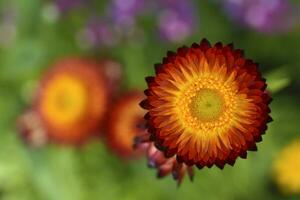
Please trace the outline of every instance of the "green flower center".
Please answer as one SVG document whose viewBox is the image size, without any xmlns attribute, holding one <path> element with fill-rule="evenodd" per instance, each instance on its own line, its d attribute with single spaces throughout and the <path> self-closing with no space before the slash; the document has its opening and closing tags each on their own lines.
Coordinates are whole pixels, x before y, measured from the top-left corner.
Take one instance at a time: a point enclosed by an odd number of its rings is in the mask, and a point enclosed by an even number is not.
<svg viewBox="0 0 300 200">
<path fill-rule="evenodd" d="M 192 116 L 204 122 L 208 122 L 216 120 L 220 117 L 223 112 L 224 108 L 224 99 L 222 95 L 216 90 L 212 89 L 200 89 L 196 94 L 195 96 L 191 98 L 190 109 Z"/>
</svg>

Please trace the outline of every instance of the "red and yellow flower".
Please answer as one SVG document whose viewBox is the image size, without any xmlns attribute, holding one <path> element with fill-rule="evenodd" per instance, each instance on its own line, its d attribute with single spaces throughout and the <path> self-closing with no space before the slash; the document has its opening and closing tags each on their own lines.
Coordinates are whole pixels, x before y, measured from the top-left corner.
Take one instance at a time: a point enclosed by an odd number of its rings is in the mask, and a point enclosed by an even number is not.
<svg viewBox="0 0 300 200">
<path fill-rule="evenodd" d="M 141 102 L 144 97 L 142 92 L 132 91 L 118 97 L 117 101 L 113 105 L 108 115 L 107 122 L 106 136 L 107 142 L 111 150 L 121 157 L 125 159 L 131 158 L 140 155 L 140 152 L 135 152 L 133 149 L 133 141 L 136 136 L 141 132 L 143 132 L 143 130 L 137 126 L 142 122 L 143 118 L 144 114 L 145 116 L 145 111 L 139 106 L 139 102 Z"/>
<path fill-rule="evenodd" d="M 251 60 L 245 58 L 242 50 L 234 49 L 232 45 L 223 45 L 219 42 L 212 47 L 206 39 L 199 44 L 193 44 L 190 48 L 186 47 L 179 48 L 176 53 L 168 52 L 167 57 L 163 58 L 163 63 L 155 65 L 155 76 L 146 78 L 148 89 L 144 91 L 147 98 L 141 102 L 141 106 L 148 111 L 145 116 L 149 138 L 156 148 L 164 153 L 164 157 L 176 160 L 175 164 L 181 166 L 180 169 L 195 165 L 199 168 L 217 166 L 222 169 L 225 164 L 233 165 L 238 157 L 246 158 L 248 151 L 256 150 L 256 143 L 262 140 L 261 135 L 267 130 L 267 123 L 271 121 L 269 105 L 271 99 L 266 90 L 266 83 L 258 69 L 258 65 Z M 173 174 L 179 174 L 180 170 L 176 170 L 173 164 Z"/>
</svg>

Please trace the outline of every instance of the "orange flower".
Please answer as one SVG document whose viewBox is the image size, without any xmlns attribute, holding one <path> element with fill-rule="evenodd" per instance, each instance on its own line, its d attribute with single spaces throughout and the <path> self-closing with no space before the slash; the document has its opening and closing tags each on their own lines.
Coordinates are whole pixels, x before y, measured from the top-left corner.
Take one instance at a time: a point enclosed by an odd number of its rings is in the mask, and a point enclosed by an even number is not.
<svg viewBox="0 0 300 200">
<path fill-rule="evenodd" d="M 199 44 L 193 44 L 190 48 L 186 47 L 179 48 L 176 54 L 169 51 L 162 64 L 155 65 L 156 77 L 147 77 L 148 89 L 144 91 L 147 97 L 140 105 L 148 111 L 145 117 L 150 138 L 158 149 L 168 158 L 176 158 L 177 164 L 183 167 L 195 165 L 199 168 L 217 166 L 222 169 L 225 164 L 233 165 L 238 157 L 246 158 L 248 151 L 256 150 L 256 143 L 262 140 L 261 136 L 267 129 L 267 123 L 271 121 L 269 105 L 271 99 L 266 90 L 266 84 L 259 71 L 257 64 L 245 58 L 242 50 L 235 50 L 232 45 L 223 46 L 220 42 L 212 47 L 206 39 Z"/>
<path fill-rule="evenodd" d="M 141 152 L 133 152 L 133 140 L 139 133 L 144 131 L 137 127 L 143 119 L 145 112 L 142 108 L 140 108 L 138 104 L 142 101 L 144 97 L 142 93 L 134 91 L 121 95 L 110 110 L 107 121 L 107 141 L 111 150 L 121 157 L 125 159 L 134 157 L 139 155 Z"/>
<path fill-rule="evenodd" d="M 97 132 L 102 121 L 107 103 L 107 98 L 108 90 L 106 84 L 106 80 L 101 69 L 101 65 L 93 61 L 79 58 L 67 58 L 57 62 L 45 75 L 40 84 L 34 108 L 37 112 L 50 140 L 60 143 L 71 144 L 81 144 Z"/>
</svg>

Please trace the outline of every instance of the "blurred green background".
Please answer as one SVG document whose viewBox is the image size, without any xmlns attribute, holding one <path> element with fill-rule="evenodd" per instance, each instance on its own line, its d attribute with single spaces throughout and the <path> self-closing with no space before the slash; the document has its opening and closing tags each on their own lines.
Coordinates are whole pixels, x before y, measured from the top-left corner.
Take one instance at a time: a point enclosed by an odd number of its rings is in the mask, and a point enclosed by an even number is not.
<svg viewBox="0 0 300 200">
<path fill-rule="evenodd" d="M 138 24 L 143 36 L 123 39 L 116 44 L 109 46 L 100 44 L 95 47 L 84 46 L 78 34 L 91 14 L 102 15 L 109 1 L 93 1 L 93 6 L 82 7 L 63 13 L 55 9 L 53 1 L 31 0 L 0 0 L 0 73 L 0 199 L 11 200 L 77 200 L 100 199 L 199 199 L 212 200 L 289 199 L 299 199 L 299 196 L 282 196 L 272 182 L 271 171 L 272 163 L 279 150 L 294 138 L 299 137 L 300 99 L 300 25 L 281 33 L 264 33 L 235 22 L 226 14 L 220 1 L 204 0 L 194 1 L 198 19 L 194 24 L 195 31 L 183 40 L 172 42 L 163 40 L 156 35 L 154 15 L 140 16 Z M 129 162 L 122 161 L 108 151 L 102 141 L 95 141 L 79 149 L 52 145 L 39 149 L 33 149 L 23 144 L 15 127 L 16 120 L 29 104 L 36 84 L 43 72 L 55 60 L 68 55 L 80 55 L 98 58 L 113 58 L 123 65 L 123 90 L 135 88 L 145 89 L 144 77 L 153 74 L 153 64 L 161 61 L 168 50 L 175 50 L 180 46 L 199 42 L 203 37 L 213 42 L 234 43 L 235 47 L 245 49 L 246 56 L 260 63 L 260 68 L 267 79 L 274 100 L 271 105 L 273 120 L 262 142 L 258 144 L 258 152 L 250 153 L 247 160 L 239 159 L 234 167 L 226 166 L 223 171 L 216 168 L 197 170 L 194 183 L 186 179 L 179 189 L 170 177 L 158 181 L 155 176 L 155 171 L 147 168 L 145 158 Z M 7 22 L 6 14 L 11 15 Z"/>
</svg>

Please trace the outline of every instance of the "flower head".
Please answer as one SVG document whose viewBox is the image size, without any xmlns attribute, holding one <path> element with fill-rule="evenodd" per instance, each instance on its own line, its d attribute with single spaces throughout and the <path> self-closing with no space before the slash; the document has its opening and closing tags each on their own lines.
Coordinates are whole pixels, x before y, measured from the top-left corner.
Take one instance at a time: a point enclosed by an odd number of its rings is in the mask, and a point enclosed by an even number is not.
<svg viewBox="0 0 300 200">
<path fill-rule="evenodd" d="M 143 132 L 138 126 L 143 119 L 144 114 L 145 116 L 145 111 L 138 105 L 140 101 L 142 101 L 144 97 L 142 93 L 133 91 L 120 96 L 112 108 L 108 115 L 107 124 L 107 141 L 109 145 L 111 150 L 117 153 L 120 157 L 125 158 L 129 158 L 137 156 L 138 152 L 134 152 L 133 147 L 133 139 L 141 132 Z"/>
<path fill-rule="evenodd" d="M 248 150 L 256 150 L 256 143 L 262 140 L 261 136 L 267 129 L 267 124 L 271 119 L 268 105 L 272 99 L 266 91 L 266 84 L 259 71 L 258 65 L 251 60 L 245 59 L 242 50 L 235 50 L 232 45 L 223 45 L 219 42 L 212 47 L 206 39 L 199 44 L 193 44 L 191 48 L 185 47 L 179 48 L 177 53 L 169 52 L 163 62 L 155 66 L 156 75 L 152 77 L 147 77 L 148 89 L 144 91 L 147 97 L 140 105 L 148 111 L 145 117 L 150 138 L 158 149 L 164 153 L 165 157 L 170 158 L 176 157 L 178 163 L 188 166 L 195 165 L 199 168 L 217 166 L 222 169 L 225 164 L 233 165 L 238 157 L 246 158 Z"/>
<path fill-rule="evenodd" d="M 299 173 L 300 165 L 300 141 L 298 138 L 282 150 L 277 158 L 274 163 L 273 168 L 274 179 L 277 184 L 279 188 L 283 193 L 290 194 L 300 194 L 300 171 Z"/>
<path fill-rule="evenodd" d="M 68 58 L 59 61 L 46 73 L 40 84 L 34 108 L 37 112 L 45 129 L 51 140 L 61 143 L 74 144 L 80 144 L 97 132 L 101 121 L 102 121 L 107 102 L 107 90 L 105 77 L 102 72 L 98 63 L 86 59 L 76 58 Z"/>
</svg>

